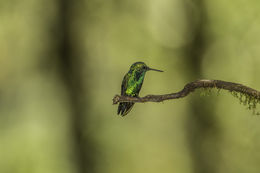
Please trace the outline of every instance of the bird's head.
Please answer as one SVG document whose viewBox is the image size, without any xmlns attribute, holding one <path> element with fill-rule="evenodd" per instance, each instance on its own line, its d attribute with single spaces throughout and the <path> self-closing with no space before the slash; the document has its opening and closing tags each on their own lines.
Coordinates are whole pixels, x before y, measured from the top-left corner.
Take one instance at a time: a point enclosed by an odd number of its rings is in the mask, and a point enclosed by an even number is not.
<svg viewBox="0 0 260 173">
<path fill-rule="evenodd" d="M 131 65 L 130 70 L 131 71 L 135 71 L 141 73 L 152 70 L 153 71 L 164 72 L 161 70 L 159 70 L 148 67 L 144 62 L 135 62 L 135 63 Z"/>
</svg>

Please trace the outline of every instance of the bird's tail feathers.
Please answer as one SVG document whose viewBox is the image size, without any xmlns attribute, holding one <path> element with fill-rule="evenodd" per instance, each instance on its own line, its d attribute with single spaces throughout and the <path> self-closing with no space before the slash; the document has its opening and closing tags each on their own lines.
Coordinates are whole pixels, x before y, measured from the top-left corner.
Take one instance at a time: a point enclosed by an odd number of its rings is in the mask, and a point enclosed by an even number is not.
<svg viewBox="0 0 260 173">
<path fill-rule="evenodd" d="M 118 111 L 117 114 L 120 115 L 121 113 L 121 116 L 125 116 L 126 115 L 130 112 L 133 107 L 134 103 L 130 102 L 121 102 L 118 107 Z"/>
</svg>

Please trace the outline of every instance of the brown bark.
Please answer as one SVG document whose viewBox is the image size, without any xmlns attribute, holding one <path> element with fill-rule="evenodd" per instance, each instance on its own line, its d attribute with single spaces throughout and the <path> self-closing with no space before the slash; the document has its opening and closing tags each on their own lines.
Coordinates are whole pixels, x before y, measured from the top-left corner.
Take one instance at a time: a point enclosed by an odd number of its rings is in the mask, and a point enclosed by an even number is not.
<svg viewBox="0 0 260 173">
<path fill-rule="evenodd" d="M 174 93 L 167 94 L 161 95 L 149 95 L 140 98 L 134 97 L 121 96 L 117 95 L 113 98 L 113 104 L 116 104 L 120 102 L 137 102 L 141 103 L 148 102 L 161 102 L 166 100 L 182 98 L 186 96 L 192 92 L 196 89 L 203 88 L 214 88 L 227 90 L 231 92 L 235 92 L 243 94 L 249 96 L 250 98 L 260 100 L 260 92 L 256 90 L 238 83 L 229 82 L 218 80 L 210 80 L 205 79 L 201 80 L 197 80 L 193 82 L 186 84 L 182 90 L 178 92 Z"/>
</svg>

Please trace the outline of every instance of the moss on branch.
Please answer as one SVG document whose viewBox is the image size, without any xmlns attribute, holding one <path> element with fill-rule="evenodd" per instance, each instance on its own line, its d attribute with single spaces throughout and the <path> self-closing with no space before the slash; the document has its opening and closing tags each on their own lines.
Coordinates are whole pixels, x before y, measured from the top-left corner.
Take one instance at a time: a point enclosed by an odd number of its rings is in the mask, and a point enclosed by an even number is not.
<svg viewBox="0 0 260 173">
<path fill-rule="evenodd" d="M 238 98 L 239 98 L 241 104 L 248 105 L 249 110 L 250 109 L 254 109 L 253 110 L 256 108 L 256 104 L 260 102 L 260 92 L 256 90 L 241 84 L 237 83 L 229 82 L 218 80 L 209 80 L 205 79 L 201 80 L 197 80 L 189 83 L 185 85 L 183 89 L 179 92 L 161 95 L 148 95 L 144 97 L 132 97 L 116 95 L 113 99 L 113 104 L 117 104 L 120 102 L 134 102 L 138 103 L 151 102 L 161 102 L 167 100 L 173 99 L 177 99 L 185 97 L 195 90 L 198 89 L 202 88 L 207 89 L 215 88 L 219 90 L 223 89 L 231 92 L 231 94 Z"/>
</svg>

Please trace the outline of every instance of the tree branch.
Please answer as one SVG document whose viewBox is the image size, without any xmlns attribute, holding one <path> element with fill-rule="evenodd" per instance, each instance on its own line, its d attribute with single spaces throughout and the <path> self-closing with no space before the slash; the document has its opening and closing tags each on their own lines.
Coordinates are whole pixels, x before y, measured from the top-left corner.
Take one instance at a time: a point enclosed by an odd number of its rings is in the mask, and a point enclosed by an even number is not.
<svg viewBox="0 0 260 173">
<path fill-rule="evenodd" d="M 231 92 L 232 93 L 240 93 L 241 95 L 245 95 L 250 98 L 245 100 L 249 102 L 248 103 L 252 100 L 257 100 L 253 102 L 260 102 L 260 92 L 256 90 L 241 84 L 229 82 L 218 80 L 210 80 L 204 79 L 202 80 L 197 80 L 189 83 L 185 85 L 183 89 L 180 91 L 175 93 L 160 95 L 149 95 L 140 98 L 134 97 L 123 96 L 115 95 L 113 99 L 113 104 L 117 104 L 120 102 L 137 102 L 141 103 L 148 102 L 161 102 L 165 100 L 176 99 L 185 97 L 196 89 L 203 88 L 205 89 L 210 88 L 214 88 L 227 90 Z"/>
</svg>

